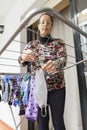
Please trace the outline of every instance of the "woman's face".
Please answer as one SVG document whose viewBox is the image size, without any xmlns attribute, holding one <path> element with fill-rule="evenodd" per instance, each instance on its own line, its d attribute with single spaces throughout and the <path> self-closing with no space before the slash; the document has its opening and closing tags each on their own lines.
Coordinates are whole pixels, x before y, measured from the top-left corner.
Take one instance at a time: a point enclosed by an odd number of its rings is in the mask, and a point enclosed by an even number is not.
<svg viewBox="0 0 87 130">
<path fill-rule="evenodd" d="M 40 34 L 43 38 L 44 37 L 50 34 L 52 27 L 52 23 L 51 19 L 49 15 L 42 15 L 39 22 L 38 27 L 39 32 L 40 30 Z"/>
</svg>

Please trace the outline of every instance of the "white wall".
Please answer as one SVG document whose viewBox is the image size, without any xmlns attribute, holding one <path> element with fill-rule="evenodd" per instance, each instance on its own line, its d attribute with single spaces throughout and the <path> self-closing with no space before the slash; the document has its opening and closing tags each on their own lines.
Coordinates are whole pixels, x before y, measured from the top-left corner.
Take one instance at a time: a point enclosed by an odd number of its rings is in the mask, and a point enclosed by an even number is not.
<svg viewBox="0 0 87 130">
<path fill-rule="evenodd" d="M 81 112 L 80 108 L 79 91 L 78 86 L 78 82 L 76 66 L 73 67 L 65 70 L 66 89 L 66 96 L 65 111 L 64 116 L 66 127 L 67 130 L 82 130 Z M 74 31 L 71 28 L 66 25 L 61 21 L 59 19 L 55 19 L 54 24 L 55 25 L 53 31 L 53 35 L 56 37 L 62 38 L 65 41 L 67 50 L 67 54 L 73 56 L 74 58 L 73 58 L 69 56 L 68 57 L 67 62 L 75 63 L 75 54 L 73 39 L 72 31 Z M 70 15 L 69 8 L 66 8 L 62 13 L 66 19 L 70 19 Z M 67 63 L 67 67 L 72 65 L 73 64 Z M 71 46 L 73 47 L 71 47 L 67 46 L 67 44 Z"/>
</svg>

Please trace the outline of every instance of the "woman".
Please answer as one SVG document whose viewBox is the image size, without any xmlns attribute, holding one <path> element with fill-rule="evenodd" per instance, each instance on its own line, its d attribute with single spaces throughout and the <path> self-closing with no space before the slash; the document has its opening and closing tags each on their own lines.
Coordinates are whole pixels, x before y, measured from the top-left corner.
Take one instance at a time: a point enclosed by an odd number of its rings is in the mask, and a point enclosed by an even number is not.
<svg viewBox="0 0 87 130">
<path fill-rule="evenodd" d="M 45 13 L 40 16 L 38 26 L 39 33 L 38 40 L 32 41 L 28 43 L 19 59 L 20 64 L 25 65 L 29 62 L 31 63 L 31 73 L 35 73 L 35 70 L 38 68 L 42 68 L 42 69 L 45 73 L 45 77 L 47 85 L 48 95 L 48 105 L 50 106 L 52 118 L 53 125 L 55 130 L 65 130 L 65 127 L 63 118 L 65 99 L 65 84 L 63 68 L 64 68 L 66 64 L 67 56 L 66 52 L 65 43 L 60 39 L 55 39 L 51 37 L 50 33 L 53 26 L 53 19 L 51 15 L 46 13 Z M 40 108 L 39 107 L 38 116 L 38 130 L 49 130 L 49 110 L 47 106 L 47 115 L 46 117 L 42 117 Z"/>
</svg>

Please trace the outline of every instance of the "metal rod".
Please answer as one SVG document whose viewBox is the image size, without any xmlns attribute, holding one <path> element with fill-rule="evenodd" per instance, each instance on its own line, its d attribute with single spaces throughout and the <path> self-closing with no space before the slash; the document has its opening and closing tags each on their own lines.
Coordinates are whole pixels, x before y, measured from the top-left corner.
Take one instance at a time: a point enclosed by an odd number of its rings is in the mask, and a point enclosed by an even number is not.
<svg viewBox="0 0 87 130">
<path fill-rule="evenodd" d="M 9 107 L 11 111 L 12 117 L 14 122 L 15 128 L 15 130 L 18 130 L 16 122 L 13 111 L 10 105 L 9 106 Z"/>
<path fill-rule="evenodd" d="M 27 18 L 23 21 L 21 23 L 18 28 L 9 39 L 3 48 L 1 49 L 0 54 L 5 50 L 12 41 L 19 33 L 25 26 L 26 24 L 27 26 L 27 24 L 31 19 L 32 17 L 38 14 L 43 12 L 47 12 L 51 14 L 52 14 L 58 18 L 66 24 L 81 34 L 87 38 L 87 33 L 86 33 L 83 31 L 77 26 L 70 21 L 68 20 L 60 14 L 60 13 L 53 9 L 49 8 L 36 8 L 32 10 L 31 10 L 29 14 L 28 18 Z"/>
<path fill-rule="evenodd" d="M 80 61 L 75 63 L 72 65 L 64 68 L 63 70 L 65 70 L 73 67 L 74 66 L 75 66 L 84 62 L 87 62 L 87 59 L 84 59 Z"/>
<path fill-rule="evenodd" d="M 25 73 L 0 73 L 0 75 L 20 75 L 18 76 L 22 75 L 21 76 L 27 75 L 31 76 L 36 74 L 32 74 L 27 72 Z M 65 70 L 73 67 L 79 64 L 83 63 L 87 61 L 87 59 L 84 59 L 75 63 L 71 63 L 73 64 L 69 66 L 63 68 L 62 70 Z M 51 74 L 55 74 L 61 71 L 60 69 L 60 71 L 53 73 Z"/>
<path fill-rule="evenodd" d="M 21 125 L 25 117 L 24 115 L 23 117 L 17 126 L 17 128 Z"/>
<path fill-rule="evenodd" d="M 1 72 L 0 75 L 12 75 L 10 76 L 14 75 L 23 76 L 21 75 L 25 76 L 23 75 L 29 75 L 30 76 L 34 74 L 29 73 L 25 72 L 27 73 L 14 73 L 8 72 L 10 73 L 5 73 Z"/>
</svg>

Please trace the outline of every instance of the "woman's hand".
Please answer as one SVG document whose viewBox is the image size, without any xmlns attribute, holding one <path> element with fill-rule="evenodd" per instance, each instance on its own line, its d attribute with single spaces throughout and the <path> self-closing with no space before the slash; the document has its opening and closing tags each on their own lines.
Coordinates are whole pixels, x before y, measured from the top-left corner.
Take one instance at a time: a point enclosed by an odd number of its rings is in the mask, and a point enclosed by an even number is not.
<svg viewBox="0 0 87 130">
<path fill-rule="evenodd" d="M 42 66 L 42 70 L 49 73 L 53 73 L 57 72 L 57 62 L 55 61 L 49 60 L 47 63 Z"/>
<path fill-rule="evenodd" d="M 26 50 L 24 50 L 22 56 L 21 55 L 22 61 L 20 62 L 24 63 L 23 62 L 27 61 L 31 62 L 35 60 L 35 56 L 32 50 L 28 49 Z"/>
</svg>

